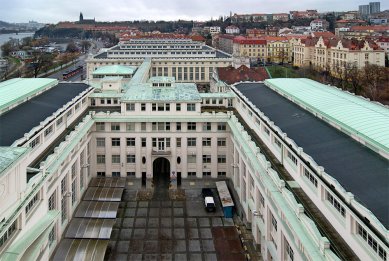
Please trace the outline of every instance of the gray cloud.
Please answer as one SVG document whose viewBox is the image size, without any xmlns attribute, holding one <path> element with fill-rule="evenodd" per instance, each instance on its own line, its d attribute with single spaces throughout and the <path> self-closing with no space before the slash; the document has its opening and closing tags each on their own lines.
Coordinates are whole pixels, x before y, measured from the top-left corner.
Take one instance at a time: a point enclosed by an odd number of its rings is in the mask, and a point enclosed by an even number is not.
<svg viewBox="0 0 389 261">
<path fill-rule="evenodd" d="M 231 12 L 234 13 L 266 13 L 287 12 L 291 10 L 297 10 L 316 9 L 320 11 L 338 11 L 357 10 L 359 4 L 366 4 L 370 1 L 364 0 L 348 1 L 330 0 L 301 0 L 297 1 L 277 0 L 171 0 L 113 0 L 107 1 L 85 0 L 74 1 L 64 0 L 60 1 L 50 0 L 0 0 L 0 20 L 11 22 L 25 22 L 29 20 L 35 20 L 41 22 L 46 22 L 55 23 L 59 21 L 74 21 L 78 19 L 79 12 L 82 11 L 85 18 L 91 18 L 95 17 L 97 21 L 110 21 L 139 20 L 143 19 L 150 20 L 174 20 L 178 19 L 199 20 L 207 20 L 212 17 L 217 18 L 221 15 L 227 15 Z M 389 3 L 385 3 L 381 1 L 381 10 L 389 9 Z"/>
</svg>

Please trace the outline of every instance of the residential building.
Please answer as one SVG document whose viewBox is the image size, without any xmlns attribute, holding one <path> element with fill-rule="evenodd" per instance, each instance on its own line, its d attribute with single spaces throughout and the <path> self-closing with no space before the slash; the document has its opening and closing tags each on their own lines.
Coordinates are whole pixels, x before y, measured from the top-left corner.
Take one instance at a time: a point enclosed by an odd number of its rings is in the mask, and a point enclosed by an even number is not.
<svg viewBox="0 0 389 261">
<path fill-rule="evenodd" d="M 125 42 L 122 42 L 106 51 L 90 57 L 87 60 L 87 80 L 93 79 L 93 72 L 100 67 L 109 65 L 140 66 L 145 57 L 153 58 L 151 76 L 158 76 L 175 77 L 177 82 L 195 82 L 201 84 L 209 84 L 213 69 L 217 67 L 226 67 L 232 65 L 232 59 L 231 55 L 206 45 L 202 42 L 193 41 L 192 39 L 182 38 L 163 38 L 165 37 L 162 33 L 160 38 L 141 38 L 131 39 Z"/>
<path fill-rule="evenodd" d="M 383 36 L 389 36 L 389 26 L 383 25 L 372 25 L 370 26 L 353 26 L 348 29 L 344 30 L 335 30 L 337 36 L 344 38 L 352 39 L 355 38 L 359 40 L 362 40 L 366 38 L 376 37 Z"/>
<path fill-rule="evenodd" d="M 370 13 L 368 14 L 373 14 L 381 12 L 380 11 L 380 2 L 371 2 L 369 3 Z"/>
<path fill-rule="evenodd" d="M 246 29 L 246 33 L 247 37 L 251 37 L 251 38 L 255 37 L 259 37 L 267 35 L 266 34 L 266 30 L 264 29 L 260 29 L 254 28 L 252 29 Z"/>
<path fill-rule="evenodd" d="M 217 34 L 221 32 L 221 30 L 220 26 L 212 26 L 210 27 L 204 27 L 204 31 L 207 31 L 211 34 Z"/>
<path fill-rule="evenodd" d="M 317 37 L 311 38 L 313 37 L 305 39 L 299 39 L 295 45 L 293 46 L 294 58 L 293 62 L 294 66 L 312 66 L 321 70 L 329 70 L 336 73 L 341 68 L 345 68 L 345 66 L 349 64 L 360 68 L 364 67 L 366 63 L 373 64 L 380 66 L 385 66 L 385 56 L 384 51 L 375 43 L 371 41 L 362 41 L 346 39 Z"/>
<path fill-rule="evenodd" d="M 351 12 L 347 12 L 341 16 L 342 19 L 347 20 L 353 20 L 357 19 L 359 15 L 358 11 L 349 11 Z"/>
<path fill-rule="evenodd" d="M 233 56 L 238 57 L 247 57 L 252 61 L 260 61 L 262 62 L 267 61 L 267 44 L 266 40 L 262 39 L 254 38 L 249 38 L 241 36 L 239 36 L 234 38 L 233 43 Z"/>
<path fill-rule="evenodd" d="M 272 15 L 273 21 L 282 21 L 287 22 L 289 19 L 289 14 L 285 13 L 273 13 Z"/>
<path fill-rule="evenodd" d="M 389 37 L 379 37 L 379 38 L 375 40 L 375 41 L 379 47 L 385 51 L 387 57 L 389 58 Z"/>
<path fill-rule="evenodd" d="M 319 14 L 318 14 L 317 10 L 308 10 L 304 11 L 290 11 L 290 19 L 297 19 L 304 18 L 315 19 L 319 18 Z"/>
<path fill-rule="evenodd" d="M 311 21 L 310 26 L 312 31 L 326 31 L 328 28 L 329 24 L 326 20 L 322 19 L 316 19 Z"/>
<path fill-rule="evenodd" d="M 280 63 L 291 62 L 292 53 L 290 48 L 290 44 L 288 38 L 284 37 L 280 37 L 268 36 L 263 38 L 266 42 L 266 50 L 267 48 L 266 55 L 267 53 L 266 61 L 269 62 L 276 63 Z"/>
<path fill-rule="evenodd" d="M 177 189 L 181 180 L 187 180 L 190 187 L 200 180 L 227 180 L 228 188 L 233 195 L 237 213 L 251 232 L 264 260 L 387 260 L 389 249 L 387 242 L 389 215 L 387 168 L 389 160 L 388 107 L 308 79 L 268 79 L 263 82 L 240 82 L 230 86 L 218 81 L 216 92 L 200 93 L 197 89 L 195 77 L 183 83 L 170 76 L 155 76 L 160 64 L 153 62 L 160 58 L 158 52 L 149 54 L 152 45 L 160 46 L 158 50 L 188 50 L 189 42 L 166 39 L 157 41 L 135 41 L 140 47 L 135 49 L 146 52 L 129 79 L 115 75 L 126 69 L 124 76 L 130 74 L 129 68 L 99 68 L 101 72 L 111 75 L 101 78 L 101 88 L 82 83 L 59 82 L 54 79 L 14 79 L 0 84 L 0 120 L 2 130 L 0 134 L 0 221 L 0 254 L 4 260 L 63 260 L 69 258 L 104 260 L 106 253 L 112 251 L 108 244 L 129 233 L 130 229 L 119 232 L 113 230 L 115 223 L 134 223 L 130 213 L 119 211 L 122 197 L 136 197 L 136 194 L 123 194 L 124 188 L 138 182 L 149 189 L 157 176 L 162 175 L 169 181 L 177 180 L 172 189 Z M 195 241 L 181 239 L 185 235 L 191 235 L 191 228 L 184 225 L 178 230 L 178 222 L 173 222 L 173 212 L 158 221 L 163 227 L 171 222 L 166 241 L 183 240 L 185 248 Z M 129 258 L 131 250 L 138 242 L 126 241 L 119 255 Z M 198 253 L 207 244 L 198 239 Z M 165 209 L 160 205 L 153 207 L 159 212 Z M 76 235 L 67 236 L 75 227 Z M 82 232 L 87 226 L 91 234 Z M 135 232 L 142 235 L 144 229 Z"/>
<path fill-rule="evenodd" d="M 359 14 L 361 18 L 365 19 L 370 13 L 370 5 L 359 5 Z"/>
<path fill-rule="evenodd" d="M 227 26 L 225 30 L 226 32 L 226 34 L 239 34 L 240 32 L 240 31 L 239 27 L 232 25 L 231 26 Z"/>
</svg>

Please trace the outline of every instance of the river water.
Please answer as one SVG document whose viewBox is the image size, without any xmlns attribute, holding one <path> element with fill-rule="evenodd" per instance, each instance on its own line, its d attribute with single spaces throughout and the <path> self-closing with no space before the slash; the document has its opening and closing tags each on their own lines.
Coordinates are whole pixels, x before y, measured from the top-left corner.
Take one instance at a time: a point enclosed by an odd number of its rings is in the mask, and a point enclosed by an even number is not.
<svg viewBox="0 0 389 261">
<path fill-rule="evenodd" d="M 8 34 L 0 34 L 0 46 L 4 44 L 6 42 L 10 40 L 10 38 L 17 39 L 21 40 L 22 39 L 26 37 L 31 37 L 35 34 L 32 32 L 28 32 L 30 33 L 22 33 L 14 34 L 16 33 Z M 0 51 L 0 58 L 1 56 L 1 49 Z"/>
</svg>

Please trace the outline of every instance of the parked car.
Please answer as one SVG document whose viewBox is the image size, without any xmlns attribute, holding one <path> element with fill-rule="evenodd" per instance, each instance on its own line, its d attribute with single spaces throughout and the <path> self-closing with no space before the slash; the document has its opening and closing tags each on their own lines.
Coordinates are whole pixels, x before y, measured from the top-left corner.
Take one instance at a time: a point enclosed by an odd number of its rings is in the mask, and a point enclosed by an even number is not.
<svg viewBox="0 0 389 261">
<path fill-rule="evenodd" d="M 202 195 L 204 199 L 204 203 L 206 211 L 209 212 L 214 212 L 216 209 L 216 207 L 214 199 L 212 190 L 208 188 L 203 188 L 202 191 Z"/>
</svg>

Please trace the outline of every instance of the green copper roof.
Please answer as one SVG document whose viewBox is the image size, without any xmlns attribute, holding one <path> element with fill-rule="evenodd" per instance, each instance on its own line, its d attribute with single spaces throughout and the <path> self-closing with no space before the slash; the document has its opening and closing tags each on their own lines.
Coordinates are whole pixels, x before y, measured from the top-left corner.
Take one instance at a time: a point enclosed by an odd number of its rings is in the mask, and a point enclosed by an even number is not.
<svg viewBox="0 0 389 261">
<path fill-rule="evenodd" d="M 51 88 L 58 84 L 58 81 L 54 79 L 42 78 L 17 78 L 6 81 L 0 83 L 0 111 L 4 110 L 4 109 L 22 101 L 27 98 L 46 88 Z"/>
<path fill-rule="evenodd" d="M 28 148 L 22 147 L 0 147 L 0 175 L 8 168 L 18 160 L 22 155 L 28 151 Z"/>
<path fill-rule="evenodd" d="M 389 151 L 389 108 L 382 105 L 348 93 L 336 88 L 332 87 L 307 79 L 280 79 L 269 79 L 265 81 L 265 84 L 274 90 L 283 95 L 297 104 L 315 113 L 329 121 L 334 123 L 342 128 L 342 130 L 353 135 L 360 137 L 372 145 L 381 149 L 388 153 Z"/>
<path fill-rule="evenodd" d="M 149 82 L 161 80 L 171 80 L 175 81 L 173 77 L 151 77 L 148 83 L 149 75 L 151 65 L 151 59 L 145 59 L 131 80 L 128 84 L 126 93 L 122 96 L 121 100 L 124 101 L 201 101 L 201 99 L 197 89 L 196 84 L 192 83 L 177 83 L 172 87 L 151 87 L 151 84 Z"/>
<path fill-rule="evenodd" d="M 99 67 L 91 74 L 95 75 L 131 75 L 135 73 L 136 67 L 129 66 L 115 65 L 108 65 L 110 66 L 105 66 Z"/>
<path fill-rule="evenodd" d="M 121 100 L 124 101 L 201 101 L 201 98 L 198 92 L 196 85 L 193 83 L 176 83 L 174 87 L 152 87 L 148 84 L 138 84 L 133 86 L 129 86 L 128 90 L 123 96 Z"/>
</svg>

